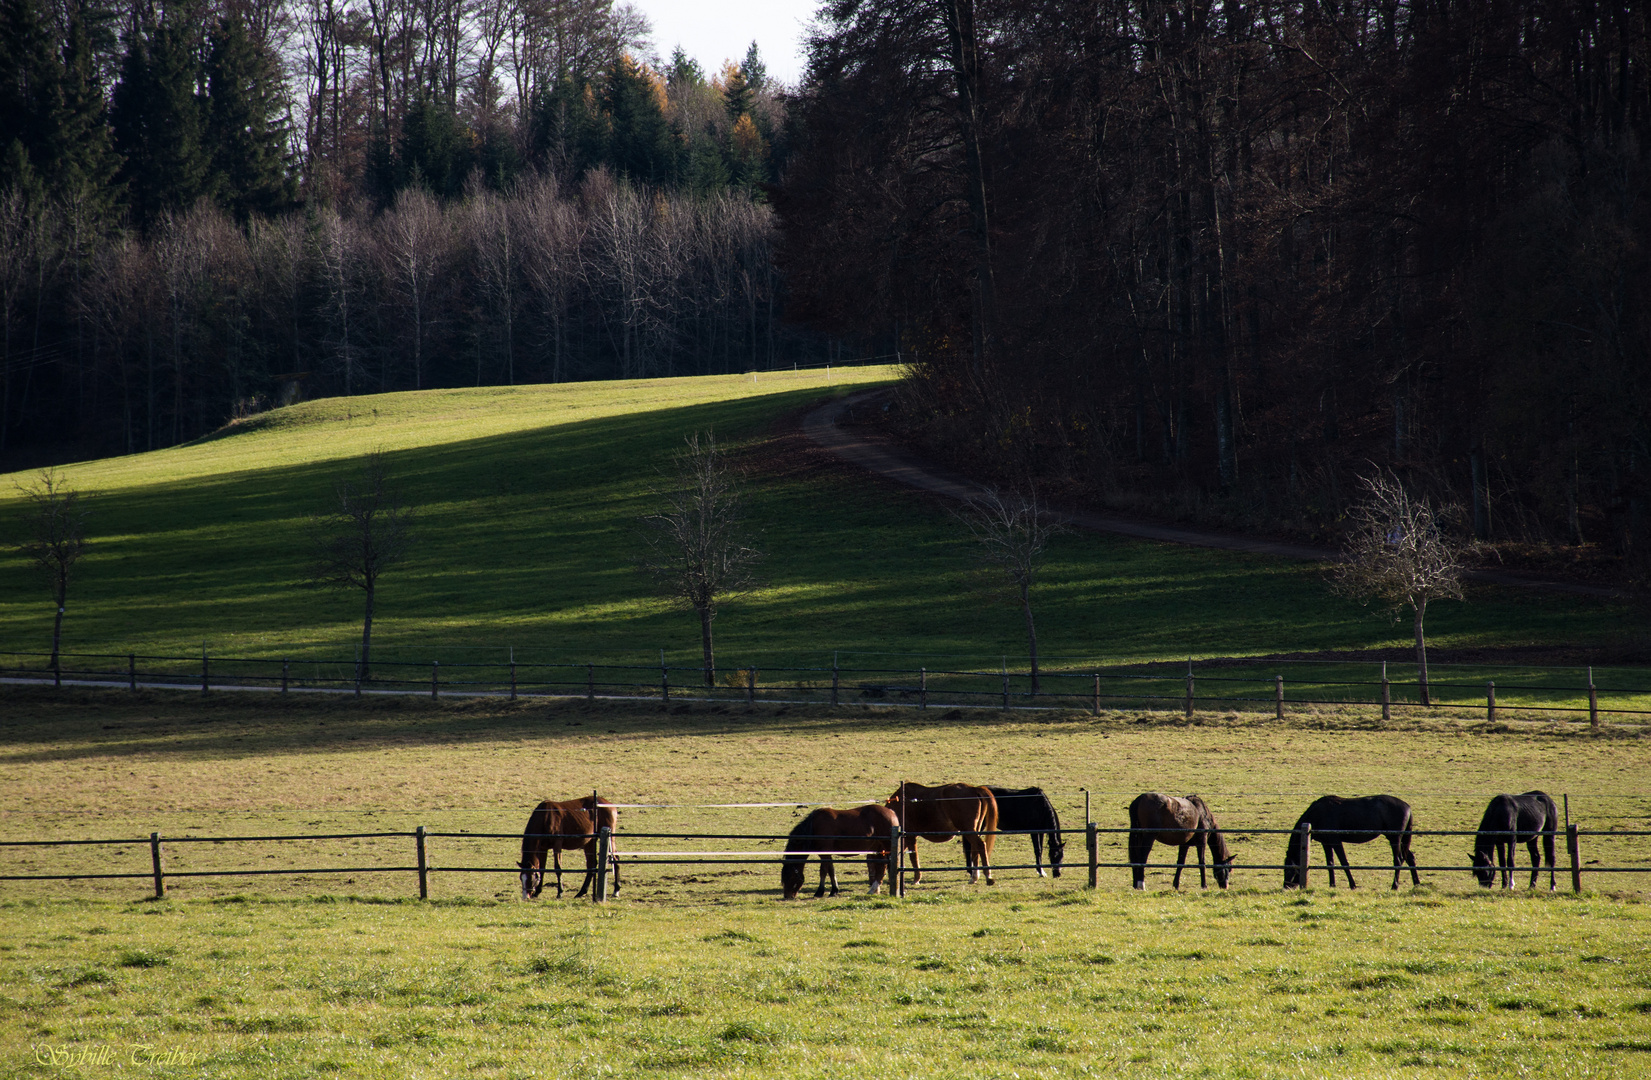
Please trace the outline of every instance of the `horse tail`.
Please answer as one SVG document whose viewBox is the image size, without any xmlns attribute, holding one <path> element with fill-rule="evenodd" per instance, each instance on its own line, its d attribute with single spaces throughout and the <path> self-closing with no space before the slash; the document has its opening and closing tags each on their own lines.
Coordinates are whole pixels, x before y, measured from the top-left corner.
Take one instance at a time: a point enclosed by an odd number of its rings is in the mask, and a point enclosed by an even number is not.
<svg viewBox="0 0 1651 1080">
<path fill-rule="evenodd" d="M 1412 831 L 1415 827 L 1414 811 L 1408 804 L 1404 804 L 1399 840 L 1400 850 L 1408 856 L 1411 850 Z"/>
<path fill-rule="evenodd" d="M 981 789 L 985 794 L 978 820 L 978 829 L 985 854 L 989 857 L 996 839 L 995 834 L 999 827 L 999 812 L 996 798 L 989 789 Z"/>
</svg>

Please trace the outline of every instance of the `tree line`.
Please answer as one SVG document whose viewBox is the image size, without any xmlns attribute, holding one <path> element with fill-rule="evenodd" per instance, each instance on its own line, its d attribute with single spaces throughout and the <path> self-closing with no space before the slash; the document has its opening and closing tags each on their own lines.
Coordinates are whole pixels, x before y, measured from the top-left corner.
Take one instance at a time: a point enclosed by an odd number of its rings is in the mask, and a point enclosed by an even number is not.
<svg viewBox="0 0 1651 1080">
<path fill-rule="evenodd" d="M 1526 0 L 1491 5 L 1453 0 L 1354 0 L 1338 3 L 1129 0 L 828 0 L 802 91 L 790 104 L 798 132 L 777 197 L 793 314 L 825 328 L 855 325 L 894 335 L 915 365 L 901 425 L 937 453 L 1016 482 L 1032 477 L 1119 506 L 1327 537 L 1340 529 L 1361 477 L 1380 467 L 1462 513 L 1443 526 L 1490 542 L 1597 546 L 1625 557 L 1632 578 L 1651 571 L 1651 329 L 1645 237 L 1651 234 L 1651 59 L 1643 8 Z"/>
<path fill-rule="evenodd" d="M 36 456 L 133 452 L 172 445 L 291 398 L 460 385 L 741 371 L 819 346 L 816 337 L 781 325 L 782 286 L 772 262 L 773 218 L 763 196 L 783 148 L 783 97 L 755 48 L 709 77 L 679 50 L 665 66 L 646 62 L 647 21 L 612 2 L 468 4 L 262 0 L 99 6 L 95 0 L 0 0 L 0 452 L 52 443 Z"/>
</svg>

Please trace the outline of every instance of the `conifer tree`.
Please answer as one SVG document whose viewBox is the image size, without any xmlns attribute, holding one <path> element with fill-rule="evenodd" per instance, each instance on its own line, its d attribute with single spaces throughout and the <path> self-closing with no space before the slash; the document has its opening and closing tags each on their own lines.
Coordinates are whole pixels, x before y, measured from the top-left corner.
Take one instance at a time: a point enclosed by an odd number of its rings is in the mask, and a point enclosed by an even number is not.
<svg viewBox="0 0 1651 1080">
<path fill-rule="evenodd" d="M 197 91 L 201 73 L 197 35 L 189 11 L 168 10 L 157 20 L 139 15 L 129 32 L 120 81 L 114 90 L 111 114 L 116 149 L 124 159 L 120 177 L 126 184 L 133 218 L 145 227 L 166 210 L 186 208 L 205 192 L 210 160 L 202 142 L 204 109 Z"/>
<path fill-rule="evenodd" d="M 730 61 L 726 63 L 723 72 L 723 90 L 724 102 L 730 122 L 737 122 L 740 117 L 750 112 L 754 97 L 754 93 L 744 71 Z"/>
<path fill-rule="evenodd" d="M 112 146 L 103 91 L 97 77 L 97 66 L 86 11 L 81 3 L 71 2 L 68 7 L 67 37 L 63 49 L 59 112 L 55 125 L 58 135 L 58 149 L 53 171 L 53 186 L 63 199 L 72 199 L 100 218 L 110 215 L 119 196 L 115 180 L 120 164 Z"/>
<path fill-rule="evenodd" d="M 757 43 L 754 39 L 750 44 L 740 69 L 746 83 L 753 93 L 762 91 L 767 85 L 766 67 L 761 58 Z"/>
<path fill-rule="evenodd" d="M 211 33 L 206 72 L 208 90 L 206 144 L 211 156 L 210 187 L 218 202 L 244 223 L 254 212 L 271 216 L 291 206 L 296 199 L 296 187 L 288 159 L 286 122 L 279 112 L 274 65 L 259 51 L 238 15 L 231 14 L 219 20 Z"/>
<path fill-rule="evenodd" d="M 0 0 L 0 156 L 0 187 L 21 186 L 37 190 L 41 180 L 49 176 L 61 80 L 46 15 L 37 0 Z"/>
<path fill-rule="evenodd" d="M 653 74 L 626 54 L 611 66 L 605 83 L 604 102 L 610 125 L 608 161 L 618 171 L 638 181 L 658 183 L 669 181 L 674 167 L 675 149 Z"/>
</svg>

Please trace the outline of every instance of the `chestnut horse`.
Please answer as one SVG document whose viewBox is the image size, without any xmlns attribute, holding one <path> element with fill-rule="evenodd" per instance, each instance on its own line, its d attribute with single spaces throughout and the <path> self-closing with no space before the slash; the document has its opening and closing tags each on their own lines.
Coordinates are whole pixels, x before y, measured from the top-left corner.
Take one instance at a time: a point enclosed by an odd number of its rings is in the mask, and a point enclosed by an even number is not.
<svg viewBox="0 0 1651 1080">
<path fill-rule="evenodd" d="M 781 871 L 781 881 L 785 900 L 793 900 L 804 885 L 807 858 L 812 854 L 819 859 L 820 882 L 814 896 L 824 896 L 829 875 L 831 896 L 839 895 L 833 855 L 866 853 L 870 894 L 877 894 L 888 868 L 891 836 L 898 823 L 893 813 L 884 806 L 871 804 L 846 810 L 824 807 L 810 812 L 790 833 Z"/>
<path fill-rule="evenodd" d="M 1489 888 L 1495 883 L 1498 866 L 1501 870 L 1503 888 L 1512 888 L 1516 861 L 1516 843 L 1527 844 L 1532 862 L 1530 887 L 1535 888 L 1539 877 L 1538 838 L 1544 842 L 1546 861 L 1550 874 L 1550 892 L 1555 889 L 1555 838 L 1559 820 L 1559 811 L 1551 797 L 1542 791 L 1532 791 L 1516 796 L 1502 794 L 1493 798 L 1487 807 L 1479 828 L 1472 857 L 1473 871 L 1481 886 Z"/>
<path fill-rule="evenodd" d="M 560 851 L 580 849 L 584 850 L 586 863 L 585 880 L 575 897 L 584 897 L 592 882 L 598 856 L 598 830 L 604 827 L 616 832 L 617 812 L 606 800 L 601 800 L 593 828 L 591 817 L 594 795 L 581 799 L 558 801 L 543 801 L 534 809 L 523 835 L 520 866 L 521 894 L 524 900 L 538 898 L 542 889 L 546 851 L 550 853 L 556 876 L 557 898 L 562 897 Z M 619 872 L 616 847 L 610 839 L 609 855 L 613 877 L 612 892 L 616 896 L 619 886 Z"/>
<path fill-rule="evenodd" d="M 1228 847 L 1207 805 L 1198 796 L 1174 797 L 1152 792 L 1136 796 L 1129 808 L 1130 825 L 1129 852 L 1134 889 L 1144 889 L 1146 862 L 1154 842 L 1179 845 L 1179 853 L 1173 885 L 1177 890 L 1189 847 L 1197 847 L 1200 888 L 1206 888 L 1205 863 L 1206 844 L 1210 847 L 1212 866 L 1219 888 L 1226 889 L 1234 855 Z"/>
<path fill-rule="evenodd" d="M 995 798 L 988 787 L 952 784 L 932 787 L 904 781 L 885 802 L 900 821 L 906 850 L 911 854 L 914 882 L 922 881 L 916 843 L 919 837 L 932 842 L 945 842 L 960 834 L 971 883 L 977 882 L 983 870 L 987 884 L 994 884 L 990 866 L 990 856 L 998 824 L 998 812 Z"/>
</svg>

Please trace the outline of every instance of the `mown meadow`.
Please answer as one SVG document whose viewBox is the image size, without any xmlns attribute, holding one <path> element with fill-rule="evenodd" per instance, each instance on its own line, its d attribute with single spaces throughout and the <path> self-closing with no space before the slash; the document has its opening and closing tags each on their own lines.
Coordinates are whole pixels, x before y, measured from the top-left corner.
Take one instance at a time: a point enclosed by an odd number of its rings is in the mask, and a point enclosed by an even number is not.
<svg viewBox="0 0 1651 1080">
<path fill-rule="evenodd" d="M 63 468 L 63 478 L 92 495 L 91 547 L 71 588 L 64 649 L 76 653 L 350 660 L 359 637 L 360 596 L 306 588 L 307 523 L 366 453 L 381 449 L 420 519 L 420 540 L 408 562 L 384 576 L 374 625 L 378 659 L 393 662 L 652 662 L 692 663 L 698 653 L 695 621 L 657 598 L 637 569 L 637 527 L 685 434 L 708 430 L 737 451 L 746 470 L 751 520 L 765 554 L 760 587 L 725 604 L 716 625 L 727 665 L 844 667 L 1021 668 L 1025 649 L 1021 616 L 973 567 L 968 539 L 942 506 L 825 462 L 788 431 L 786 419 L 829 396 L 891 381 L 893 368 L 718 377 L 407 393 L 310 402 L 266 413 L 189 446 Z M 1315 565 L 1076 533 L 1055 541 L 1036 597 L 1042 648 L 1052 668 L 1403 645 L 1409 627 L 1330 593 Z M 1429 610 L 1430 639 L 1437 648 L 1593 646 L 1637 648 L 1644 620 L 1624 603 L 1475 586 L 1467 603 L 1439 603 Z M 38 654 L 49 645 L 51 604 L 14 552 L 0 558 L 0 648 Z M 1581 687 L 1583 672 L 1536 666 L 1503 678 Z M 0 517 L 16 532 L 22 474 L 0 482 Z"/>
<path fill-rule="evenodd" d="M 785 833 L 805 807 L 695 809 L 704 802 L 846 803 L 886 793 L 900 777 L 1046 786 L 1069 827 L 1082 824 L 1085 788 L 1097 823 L 1117 826 L 1135 790 L 1200 791 L 1228 829 L 1284 827 L 1316 793 L 1392 791 L 1413 802 L 1421 828 L 1472 829 L 1489 793 L 1538 787 L 1569 796 L 1571 816 L 1589 829 L 1651 829 L 1651 759 L 1644 736 L 1618 726 L 1599 736 L 1544 722 L 1490 725 L 1459 715 L 1390 724 L 1334 709 L 1281 724 L 1252 714 L 1204 713 L 1188 724 L 1148 714 L 929 713 L 871 708 L 811 709 L 466 701 L 272 699 L 9 689 L 0 726 L 0 775 L 7 837 L 165 837 L 169 869 L 410 865 L 410 838 L 227 845 L 173 842 L 180 837 L 382 831 L 519 832 L 535 799 L 593 790 L 637 806 L 620 811 L 625 884 L 611 903 L 517 899 L 512 838 L 432 839 L 434 866 L 495 866 L 500 872 L 435 873 L 423 902 L 409 873 L 170 879 L 166 900 L 149 899 L 149 881 L 0 882 L 0 1071 L 16 1076 L 76 1075 L 65 1054 L 118 1057 L 101 1072 L 135 1076 L 834 1077 L 1636 1075 L 1651 1062 L 1651 876 L 1586 876 L 1583 894 L 1546 891 L 1482 892 L 1465 872 L 1426 871 L 1421 889 L 1387 890 L 1380 842 L 1351 851 L 1363 887 L 1283 892 L 1278 869 L 1240 871 L 1226 894 L 1153 871 L 1145 894 L 1129 890 L 1127 870 L 1107 869 L 1094 892 L 1077 865 L 1057 879 L 1005 867 L 994 887 L 964 883 L 956 844 L 923 846 L 930 874 L 902 900 L 864 896 L 864 866 L 842 866 L 843 897 L 781 903 L 775 866 L 647 866 L 643 852 L 671 847 L 728 850 L 729 841 L 669 842 L 635 834 L 679 831 Z M 134 849 L 4 849 L 5 873 L 148 868 L 147 844 Z M 1651 842 L 1588 840 L 1591 865 L 1651 864 Z M 1421 863 L 1461 864 L 1467 837 L 1417 837 Z M 1238 835 L 1241 863 L 1277 863 L 1282 837 Z M 1005 837 L 996 846 L 999 866 L 1026 862 L 1025 840 Z M 1122 855 L 1111 835 L 1102 859 Z"/>
</svg>

